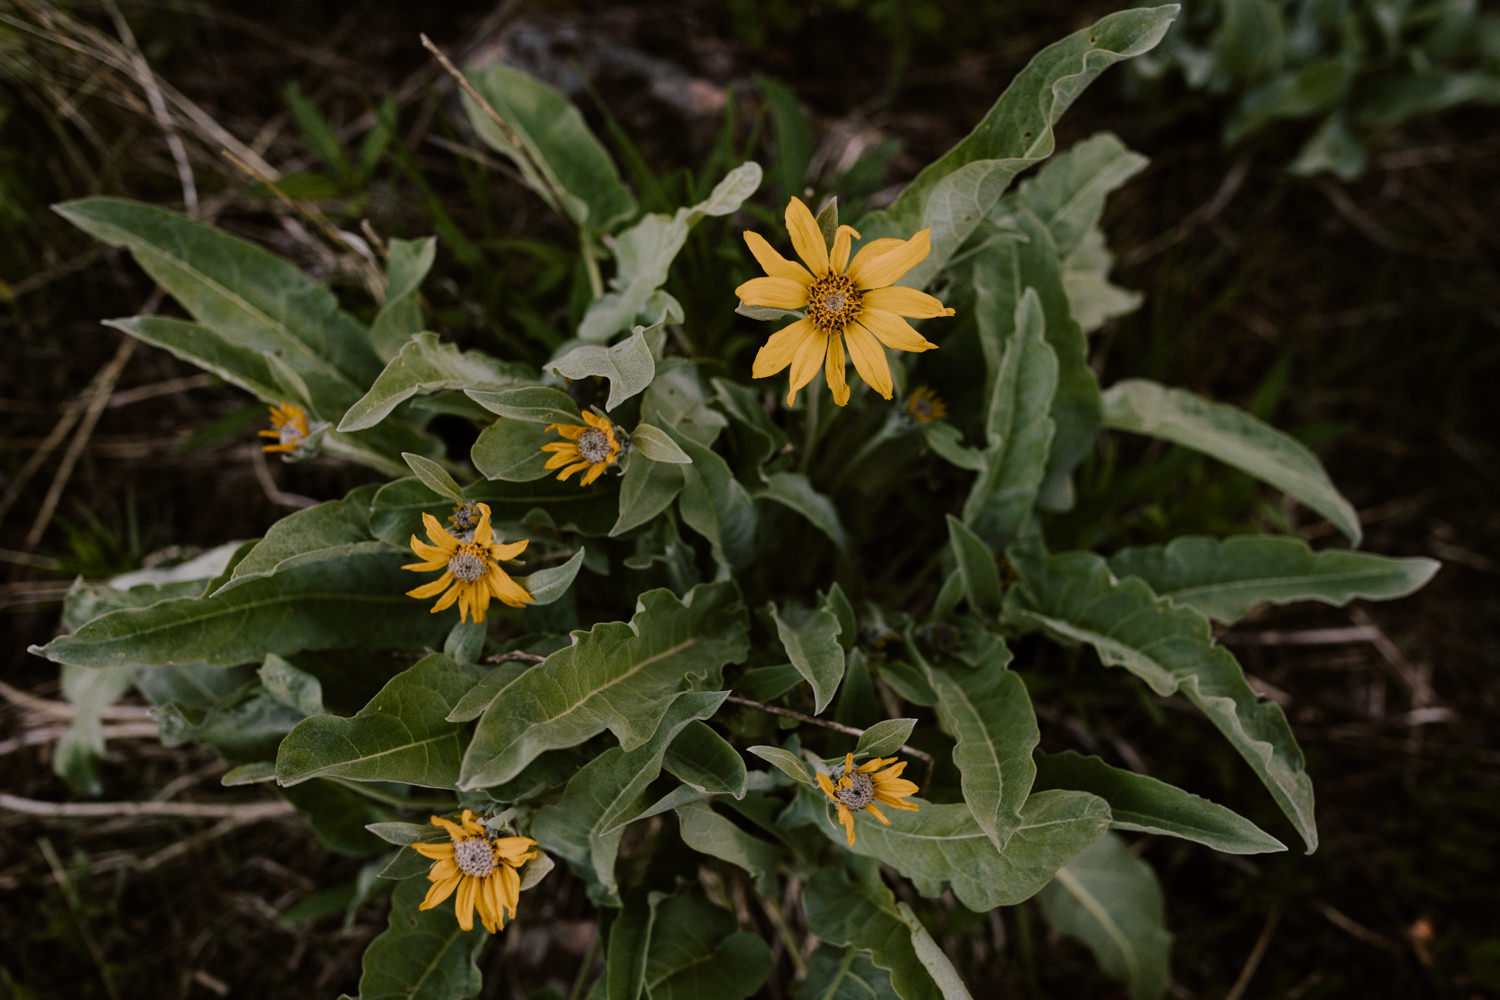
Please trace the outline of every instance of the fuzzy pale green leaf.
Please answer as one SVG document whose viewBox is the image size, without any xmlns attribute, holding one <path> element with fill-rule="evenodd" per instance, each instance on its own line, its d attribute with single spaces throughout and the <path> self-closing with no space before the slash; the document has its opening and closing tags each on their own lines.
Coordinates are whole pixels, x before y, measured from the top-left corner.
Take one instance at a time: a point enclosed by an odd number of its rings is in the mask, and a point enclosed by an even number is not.
<svg viewBox="0 0 1500 1000">
<path fill-rule="evenodd" d="M 422 314 L 418 297 L 418 289 L 435 262 L 437 243 L 435 236 L 415 240 L 389 239 L 386 269 L 386 297 L 371 325 L 370 337 L 372 346 L 383 362 L 389 362 L 403 349 L 410 337 L 424 329 Z"/>
<path fill-rule="evenodd" d="M 367 392 L 345 412 L 337 427 L 342 433 L 374 427 L 392 413 L 399 404 L 417 395 L 443 391 L 492 390 L 529 381 L 533 374 L 526 366 L 497 360 L 480 351 L 460 351 L 456 345 L 442 343 L 437 333 L 421 332 L 413 335 L 386 365 Z"/>
<path fill-rule="evenodd" d="M 803 611 L 791 621 L 773 606 L 770 610 L 778 636 L 791 662 L 812 687 L 814 694 L 814 712 L 820 715 L 835 693 L 844 675 L 845 654 L 838 640 L 840 626 L 836 616 L 828 610 Z"/>
</svg>

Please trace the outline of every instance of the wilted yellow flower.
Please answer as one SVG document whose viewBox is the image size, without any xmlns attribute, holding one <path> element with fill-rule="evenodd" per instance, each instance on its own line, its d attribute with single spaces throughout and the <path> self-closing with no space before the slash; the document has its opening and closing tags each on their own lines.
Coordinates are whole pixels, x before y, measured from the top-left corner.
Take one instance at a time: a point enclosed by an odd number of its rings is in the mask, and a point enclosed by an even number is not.
<svg viewBox="0 0 1500 1000">
<path fill-rule="evenodd" d="M 299 406 L 283 401 L 279 407 L 275 406 L 270 407 L 270 417 L 274 430 L 260 430 L 258 436 L 275 439 L 277 443 L 262 446 L 264 452 L 293 453 L 301 449 L 310 432 L 305 412 Z"/>
<path fill-rule="evenodd" d="M 946 404 L 934 390 L 926 386 L 920 386 L 911 393 L 906 402 L 907 413 L 914 422 L 924 424 L 943 418 L 947 412 Z"/>
<path fill-rule="evenodd" d="M 486 930 L 493 934 L 503 928 L 507 916 L 513 918 L 518 904 L 520 885 L 518 870 L 525 862 L 537 856 L 536 841 L 526 837 L 489 837 L 483 825 L 475 819 L 471 810 L 464 809 L 458 823 L 435 816 L 430 817 L 431 823 L 446 830 L 450 836 L 450 843 L 412 843 L 413 850 L 434 862 L 428 875 L 431 886 L 419 910 L 435 908 L 457 890 L 455 914 L 460 927 L 467 932 L 473 928 L 473 914 L 476 909 Z"/>
<path fill-rule="evenodd" d="M 621 447 L 611 420 L 586 411 L 582 415 L 586 425 L 548 424 L 545 431 L 557 431 L 565 440 L 544 444 L 540 450 L 554 453 L 544 467 L 549 470 L 567 466 L 557 476 L 558 480 L 565 481 L 576 472 L 585 471 L 579 485 L 589 486 L 610 466 L 617 462 Z"/>
<path fill-rule="evenodd" d="M 853 754 L 849 752 L 842 767 L 835 770 L 831 776 L 820 772 L 816 776 L 819 786 L 837 807 L 838 821 L 845 827 L 849 846 L 855 843 L 853 813 L 862 810 L 867 811 L 884 825 L 889 825 L 889 821 L 877 807 L 876 801 L 899 810 L 916 811 L 919 806 L 902 800 L 917 793 L 918 788 L 913 782 L 899 777 L 907 764 L 894 758 L 874 758 L 854 767 Z"/>
<path fill-rule="evenodd" d="M 782 257 L 760 235 L 746 230 L 744 240 L 768 276 L 749 280 L 735 290 L 745 304 L 805 312 L 804 317 L 771 336 L 754 359 L 752 375 L 757 378 L 770 377 L 791 366 L 788 405 L 792 404 L 798 391 L 814 379 L 821 366 L 836 403 L 845 406 L 851 394 L 845 379 L 845 346 L 860 377 L 886 399 L 893 398 L 892 377 L 882 346 L 917 353 L 937 347 L 915 331 L 904 319 L 950 316 L 955 312 L 927 293 L 891 284 L 928 256 L 930 230 L 923 229 L 909 240 L 877 239 L 865 246 L 850 260 L 852 241 L 860 236 L 851 226 L 838 226 L 831 253 L 809 208 L 793 196 L 784 215 L 793 248 L 807 267 Z"/>
<path fill-rule="evenodd" d="M 431 545 L 412 535 L 409 546 L 425 561 L 403 565 L 404 569 L 416 572 L 445 571 L 438 579 L 407 592 L 408 596 L 424 600 L 446 590 L 431 609 L 433 613 L 443 611 L 457 600 L 462 620 L 483 621 L 492 596 L 511 607 L 520 607 L 533 602 L 532 595 L 501 568 L 498 561 L 514 559 L 527 549 L 530 540 L 525 539 L 509 544 L 496 543 L 490 522 L 491 512 L 487 504 L 472 505 L 480 514 L 472 535 L 462 531 L 460 538 L 450 534 L 433 515 L 424 512 L 423 519 Z M 459 508 L 455 508 L 455 520 L 461 516 Z"/>
</svg>

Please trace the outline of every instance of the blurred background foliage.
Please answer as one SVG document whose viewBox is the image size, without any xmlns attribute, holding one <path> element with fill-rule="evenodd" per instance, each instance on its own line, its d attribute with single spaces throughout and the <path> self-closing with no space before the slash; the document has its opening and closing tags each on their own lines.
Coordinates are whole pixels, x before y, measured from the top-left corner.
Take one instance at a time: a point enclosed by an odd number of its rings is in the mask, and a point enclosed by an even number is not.
<svg viewBox="0 0 1500 1000">
<path fill-rule="evenodd" d="M 847 216 L 881 200 L 973 125 L 1008 78 L 1041 46 L 1111 10 L 1110 4 L 968 4 L 954 0 L 643 4 L 444 4 L 439 19 L 420 7 L 267 2 L 254 8 L 195 0 L 0 0 L 0 498 L 6 791 L 39 800 L 70 799 L 48 756 L 69 723 L 53 669 L 23 651 L 52 634 L 71 577 L 100 577 L 258 534 L 303 499 L 339 496 L 367 474 L 329 460 L 269 468 L 250 435 L 265 415 L 238 392 L 99 326 L 98 318 L 147 311 L 160 302 L 144 275 L 46 210 L 53 201 L 108 193 L 189 210 L 294 260 L 366 319 L 375 311 L 348 239 L 440 237 L 437 265 L 423 292 L 429 325 L 450 341 L 495 352 L 561 340 L 589 301 L 569 230 L 472 136 L 446 78 L 416 41 L 424 31 L 460 61 L 501 59 L 564 90 L 608 144 L 646 212 L 691 203 L 746 156 L 768 165 L 765 192 L 743 217 L 698 225 L 667 284 L 708 342 L 733 357 L 763 334 L 731 311 L 733 286 L 755 273 L 737 230 L 770 227 L 788 195 L 838 196 Z M 1152 164 L 1112 198 L 1105 221 L 1119 285 L 1145 293 L 1144 307 L 1096 333 L 1094 360 L 1107 380 L 1141 375 L 1244 406 L 1316 448 L 1361 514 L 1372 551 L 1442 558 L 1447 568 L 1415 598 L 1367 609 L 1278 608 L 1223 635 L 1265 693 L 1286 707 L 1318 787 L 1323 849 L 1250 862 L 1164 842 L 1140 845 L 1166 884 L 1177 996 L 1500 996 L 1500 916 L 1491 900 L 1500 805 L 1497 448 L 1490 397 L 1500 371 L 1500 240 L 1492 224 L 1500 172 L 1497 16 L 1462 0 L 1192 0 L 1151 66 L 1107 75 L 1064 120 L 1060 148 L 1107 127 Z M 294 823 L 132 818 L 59 820 L 0 810 L 1 984 L 15 997 L 330 995 L 353 986 L 363 945 L 385 925 L 359 862 L 331 855 Z M 1110 436 L 1084 466 L 1078 507 L 1056 527 L 1104 549 L 1190 531 L 1218 534 L 1290 523 L 1288 511 L 1245 475 L 1160 443 Z M 1031 664 L 1049 728 L 1202 792 L 1249 803 L 1256 793 L 1202 724 L 1184 716 L 1170 742 L 1129 720 L 1176 711 L 1065 662 Z M 973 984 L 1018 996 L 1109 995 L 1082 946 L 1044 936 L 1028 905 L 1003 913 L 952 957 Z M 496 995 L 566 995 L 589 948 L 587 900 L 554 887 L 481 957 Z M 104 720 L 103 800 L 138 801 L 196 790 L 212 799 L 223 767 L 209 756 L 160 747 L 140 709 Z M 947 931 L 971 931 L 977 918 L 955 905 Z"/>
</svg>

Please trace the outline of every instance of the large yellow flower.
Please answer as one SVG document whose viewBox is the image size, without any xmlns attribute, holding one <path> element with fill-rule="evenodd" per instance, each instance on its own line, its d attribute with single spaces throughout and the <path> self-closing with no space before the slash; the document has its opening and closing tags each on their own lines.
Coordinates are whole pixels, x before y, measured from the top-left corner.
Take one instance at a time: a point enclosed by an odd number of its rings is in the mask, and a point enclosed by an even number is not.
<svg viewBox="0 0 1500 1000">
<path fill-rule="evenodd" d="M 424 600 L 445 590 L 430 611 L 437 613 L 458 602 L 462 620 L 483 621 L 492 596 L 508 606 L 520 607 L 533 602 L 532 595 L 501 568 L 498 561 L 514 559 L 527 549 L 529 539 L 502 545 L 495 541 L 490 521 L 491 511 L 485 503 L 455 507 L 455 524 L 464 523 L 471 510 L 478 510 L 479 517 L 472 533 L 463 530 L 457 538 L 448 532 L 433 515 L 423 512 L 423 521 L 432 544 L 424 543 L 412 534 L 409 546 L 425 561 L 403 565 L 404 569 L 417 572 L 444 571 L 439 578 L 407 592 L 407 596 Z"/>
<path fill-rule="evenodd" d="M 450 836 L 450 843 L 412 843 L 413 850 L 434 862 L 428 875 L 431 886 L 419 910 L 435 908 L 457 890 L 455 913 L 460 927 L 467 932 L 473 928 L 473 913 L 477 908 L 483 927 L 492 934 L 503 928 L 507 916 L 513 918 L 517 908 L 520 889 L 519 867 L 538 854 L 535 840 L 520 836 L 492 838 L 470 810 L 464 809 L 458 823 L 435 816 L 430 817 L 431 823 L 446 830 Z"/>
<path fill-rule="evenodd" d="M 576 472 L 584 471 L 579 485 L 589 486 L 610 466 L 617 462 L 621 447 L 612 422 L 607 418 L 585 411 L 582 415 L 586 425 L 548 424 L 544 430 L 557 432 L 565 439 L 542 445 L 541 451 L 554 453 L 544 466 L 548 470 L 564 467 L 556 478 L 563 482 Z"/>
<path fill-rule="evenodd" d="M 735 289 L 745 304 L 805 312 L 803 318 L 771 336 L 755 357 L 752 373 L 755 378 L 770 377 L 791 366 L 788 406 L 792 404 L 798 391 L 814 379 L 821 366 L 837 405 L 845 406 L 851 393 L 845 379 L 845 347 L 860 377 L 886 399 L 892 399 L 892 377 L 882 346 L 917 353 L 937 347 L 916 332 L 904 318 L 930 318 L 955 314 L 931 294 L 892 284 L 929 254 L 929 229 L 920 231 L 909 240 L 875 239 L 850 258 L 852 240 L 860 236 L 851 226 L 838 226 L 830 252 L 812 213 L 802 201 L 792 197 L 784 216 L 794 249 L 806 266 L 783 258 L 764 238 L 749 230 L 743 234 L 748 247 L 769 276 L 751 279 Z"/>
<path fill-rule="evenodd" d="M 913 782 L 899 777 L 907 764 L 894 758 L 874 758 L 854 767 L 853 754 L 849 752 L 842 767 L 835 770 L 831 776 L 820 772 L 816 776 L 819 786 L 837 807 L 838 821 L 845 827 L 849 846 L 855 843 L 853 812 L 867 811 L 884 825 L 889 825 L 889 821 L 875 805 L 877 801 L 898 810 L 916 811 L 919 806 L 902 800 L 917 793 L 918 788 Z"/>
<path fill-rule="evenodd" d="M 310 432 L 305 412 L 298 406 L 284 401 L 278 406 L 270 407 L 270 417 L 274 430 L 259 430 L 258 436 L 275 439 L 277 443 L 262 446 L 264 452 L 294 453 L 301 449 Z"/>
</svg>

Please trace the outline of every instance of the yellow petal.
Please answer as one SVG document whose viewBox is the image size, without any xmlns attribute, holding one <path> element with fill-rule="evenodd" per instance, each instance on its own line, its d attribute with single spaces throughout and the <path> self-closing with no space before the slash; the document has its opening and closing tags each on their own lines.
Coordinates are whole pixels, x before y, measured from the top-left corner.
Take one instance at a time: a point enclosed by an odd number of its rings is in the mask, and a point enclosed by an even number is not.
<svg viewBox="0 0 1500 1000">
<path fill-rule="evenodd" d="M 575 442 L 582 434 L 588 430 L 587 426 L 577 425 L 549 424 L 543 430 L 550 432 L 554 431 L 560 434 L 564 438 Z"/>
<path fill-rule="evenodd" d="M 903 286 L 889 286 L 869 290 L 863 294 L 863 304 L 867 308 L 884 310 L 907 318 L 930 318 L 955 315 L 955 310 L 944 306 L 936 297 L 921 291 Z"/>
<path fill-rule="evenodd" d="M 445 562 L 451 554 L 451 549 L 445 549 L 439 546 L 429 545 L 412 534 L 409 544 L 415 554 L 428 561 L 440 560 Z"/>
<path fill-rule="evenodd" d="M 917 811 L 919 807 L 914 803 L 907 802 L 891 796 L 877 792 L 875 799 L 890 807 L 902 810 L 913 811 Z M 911 792 L 902 793 L 906 795 L 911 795 L 917 793 L 914 787 Z"/>
<path fill-rule="evenodd" d="M 438 613 L 450 607 L 459 596 L 463 588 L 462 584 L 455 580 L 452 587 L 438 599 L 431 610 L 432 613 Z"/>
<path fill-rule="evenodd" d="M 459 885 L 462 879 L 462 875 L 433 883 L 429 889 L 423 901 L 419 906 L 419 910 L 428 910 L 442 903 Z"/>
<path fill-rule="evenodd" d="M 848 752 L 843 765 L 843 774 L 847 776 L 854 769 L 853 752 Z"/>
<path fill-rule="evenodd" d="M 497 876 L 484 879 L 479 900 L 479 912 L 487 930 L 493 934 L 504 927 L 504 914 L 501 884 Z"/>
<path fill-rule="evenodd" d="M 871 290 L 890 285 L 927 256 L 930 250 L 930 230 L 924 229 L 898 247 L 893 248 L 877 256 L 873 255 L 868 257 L 862 252 L 851 265 L 848 274 L 860 290 Z"/>
<path fill-rule="evenodd" d="M 847 328 L 844 335 L 848 345 L 850 357 L 863 380 L 888 400 L 892 398 L 893 386 L 890 370 L 881 346 L 871 334 L 860 326 L 856 325 Z"/>
<path fill-rule="evenodd" d="M 845 827 L 847 836 L 848 845 L 852 847 L 855 842 L 855 834 L 854 830 L 853 817 L 849 810 L 843 804 L 839 804 L 837 808 L 839 822 Z"/>
<path fill-rule="evenodd" d="M 473 911 L 475 900 L 479 886 L 479 880 L 471 876 L 462 879 L 459 885 L 455 903 L 455 915 L 460 926 L 465 932 L 473 929 Z"/>
<path fill-rule="evenodd" d="M 559 468 L 568 465 L 580 460 L 580 456 L 575 445 L 568 443 L 564 443 L 564 449 L 559 449 L 557 453 L 547 460 L 543 467 L 548 470 Z"/>
<path fill-rule="evenodd" d="M 442 881 L 457 877 L 461 873 L 454 858 L 450 856 L 438 860 L 431 866 L 427 877 L 430 882 Z"/>
<path fill-rule="evenodd" d="M 867 308 L 858 316 L 857 323 L 873 334 L 886 346 L 893 349 L 914 352 L 923 352 L 937 347 L 914 330 L 905 320 L 891 312 Z"/>
<path fill-rule="evenodd" d="M 493 877 L 497 882 L 502 902 L 509 914 L 513 917 L 516 911 L 519 900 L 520 883 L 519 876 L 515 869 L 510 867 L 503 867 L 497 871 Z"/>
<path fill-rule="evenodd" d="M 443 575 L 434 580 L 406 592 L 406 596 L 422 599 L 434 596 L 449 584 L 454 582 L 451 572 L 445 572 Z"/>
<path fill-rule="evenodd" d="M 516 542 L 492 546 L 491 553 L 494 559 L 505 561 L 512 560 L 524 552 L 529 544 L 529 539 L 523 539 Z"/>
<path fill-rule="evenodd" d="M 802 318 L 772 335 L 758 352 L 752 367 L 752 377 L 763 378 L 777 374 L 791 364 L 798 350 L 806 339 L 817 336 L 817 329 L 811 321 Z"/>
<path fill-rule="evenodd" d="M 904 770 L 908 762 L 904 761 L 898 761 L 894 758 L 881 758 L 882 766 L 888 764 L 892 765 L 879 772 L 875 777 L 877 784 L 885 780 L 898 778 Z"/>
<path fill-rule="evenodd" d="M 850 273 L 868 264 L 872 260 L 892 250 L 905 245 L 905 240 L 887 237 L 873 240 L 861 247 L 859 251 L 855 254 L 852 262 L 845 272 Z"/>
<path fill-rule="evenodd" d="M 474 543 L 480 546 L 489 546 L 493 540 L 493 529 L 490 518 L 490 511 L 486 505 L 479 505 L 481 510 L 481 519 L 476 527 L 473 539 Z"/>
<path fill-rule="evenodd" d="M 513 607 L 520 607 L 534 602 L 534 598 L 523 586 L 516 582 L 498 566 L 492 566 L 487 578 L 490 590 L 504 603 Z"/>
<path fill-rule="evenodd" d="M 422 516 L 425 528 L 430 539 L 436 546 L 446 552 L 451 552 L 458 544 L 457 540 L 446 531 L 436 517 L 429 513 L 424 512 Z"/>
<path fill-rule="evenodd" d="M 451 859 L 453 855 L 453 846 L 452 842 L 444 843 L 434 843 L 416 842 L 409 845 L 416 853 L 432 860 Z"/>
<path fill-rule="evenodd" d="M 735 289 L 735 293 L 748 305 L 785 309 L 801 309 L 807 305 L 807 287 L 791 279 L 772 277 L 758 277 L 745 282 Z"/>
<path fill-rule="evenodd" d="M 785 211 L 785 222 L 795 250 L 814 276 L 821 276 L 828 271 L 828 252 L 822 233 L 812 213 L 800 199 L 792 196 Z"/>
<path fill-rule="evenodd" d="M 866 773 L 880 770 L 888 765 L 894 764 L 897 758 L 873 758 L 859 765 L 858 770 Z M 900 766 L 904 767 L 904 761 Z"/>
<path fill-rule="evenodd" d="M 466 836 L 466 831 L 459 825 L 445 818 L 434 816 L 430 816 L 430 822 L 434 825 L 441 827 L 453 838 L 461 839 Z"/>
<path fill-rule="evenodd" d="M 518 865 L 535 853 L 533 849 L 538 845 L 533 838 L 518 836 L 496 838 L 492 843 L 492 847 L 497 857 L 512 865 Z"/>
<path fill-rule="evenodd" d="M 842 225 L 837 228 L 830 257 L 830 269 L 836 272 L 844 272 L 848 266 L 851 244 L 851 238 L 858 239 L 860 234 L 851 227 L 846 225 Z"/>
<path fill-rule="evenodd" d="M 865 810 L 875 817 L 876 819 L 884 825 L 890 825 L 890 822 L 878 808 L 872 803 L 865 805 Z"/>
<path fill-rule="evenodd" d="M 828 336 L 818 333 L 804 338 L 792 360 L 790 376 L 790 387 L 787 399 L 787 406 L 793 405 L 796 393 L 813 380 L 822 364 L 827 348 Z"/>
<path fill-rule="evenodd" d="M 746 230 L 743 234 L 746 243 L 752 253 L 768 276 L 796 281 L 806 287 L 812 280 L 811 274 L 799 264 L 788 260 L 775 251 L 765 239 L 758 234 Z"/>
<path fill-rule="evenodd" d="M 850 397 L 850 391 L 845 378 L 845 354 L 842 338 L 836 334 L 828 337 L 827 349 L 824 367 L 825 376 L 836 404 L 840 406 L 846 405 Z"/>
<path fill-rule="evenodd" d="M 446 557 L 426 562 L 403 564 L 402 569 L 417 572 L 432 572 L 445 569 L 448 564 L 448 559 Z"/>
<path fill-rule="evenodd" d="M 820 772 L 816 774 L 816 779 L 819 786 L 831 800 L 837 801 L 837 794 L 831 779 L 827 774 Z"/>
<path fill-rule="evenodd" d="M 608 466 L 607 463 L 600 462 L 593 465 L 584 475 L 580 481 L 580 485 L 585 486 L 590 485 L 600 477 Z"/>
<path fill-rule="evenodd" d="M 557 477 L 558 480 L 565 481 L 574 474 L 580 472 L 587 470 L 593 463 L 584 460 L 580 460 L 574 464 L 564 469 Z"/>
</svg>

